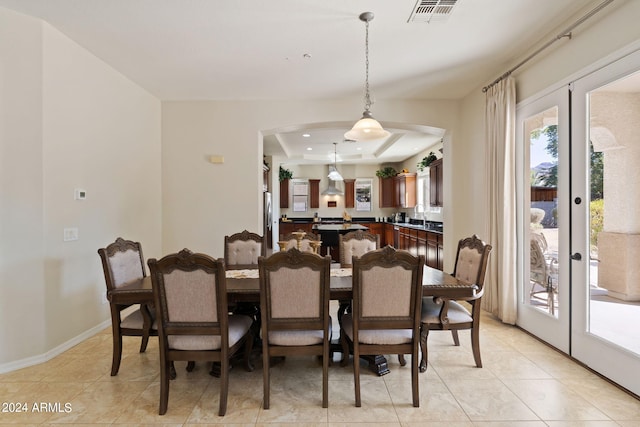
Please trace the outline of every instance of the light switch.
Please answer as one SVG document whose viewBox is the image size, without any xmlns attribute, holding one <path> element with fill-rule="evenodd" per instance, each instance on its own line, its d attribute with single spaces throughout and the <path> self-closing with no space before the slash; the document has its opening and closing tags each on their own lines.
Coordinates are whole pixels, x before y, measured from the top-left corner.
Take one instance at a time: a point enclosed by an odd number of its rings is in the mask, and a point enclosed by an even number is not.
<svg viewBox="0 0 640 427">
<path fill-rule="evenodd" d="M 63 240 L 66 241 L 74 241 L 78 240 L 79 237 L 78 228 L 66 228 L 64 229 Z"/>
<path fill-rule="evenodd" d="M 82 189 L 75 189 L 74 192 L 74 199 L 77 200 L 85 200 L 86 198 L 86 191 Z"/>
</svg>

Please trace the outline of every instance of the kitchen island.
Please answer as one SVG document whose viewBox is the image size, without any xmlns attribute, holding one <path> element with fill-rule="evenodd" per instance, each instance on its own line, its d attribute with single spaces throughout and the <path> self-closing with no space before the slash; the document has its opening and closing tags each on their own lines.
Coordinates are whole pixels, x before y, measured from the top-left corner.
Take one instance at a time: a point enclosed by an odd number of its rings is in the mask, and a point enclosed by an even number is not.
<svg viewBox="0 0 640 427">
<path fill-rule="evenodd" d="M 337 224 L 323 224 L 321 223 L 313 225 L 312 230 L 314 233 L 319 234 L 322 241 L 321 251 L 321 255 L 330 254 L 333 261 L 340 262 L 339 235 L 348 233 L 349 232 L 359 230 L 367 231 L 369 228 L 361 224 L 350 223 Z"/>
</svg>

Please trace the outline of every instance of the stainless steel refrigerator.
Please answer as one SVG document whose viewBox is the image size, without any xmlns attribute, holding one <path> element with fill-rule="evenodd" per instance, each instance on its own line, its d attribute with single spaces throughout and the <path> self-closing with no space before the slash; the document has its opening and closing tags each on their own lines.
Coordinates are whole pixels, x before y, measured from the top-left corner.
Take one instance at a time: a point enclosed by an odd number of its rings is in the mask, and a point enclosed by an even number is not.
<svg viewBox="0 0 640 427">
<path fill-rule="evenodd" d="M 263 221 L 263 235 L 266 236 L 267 249 L 271 249 L 273 247 L 272 230 L 273 217 L 272 204 L 272 194 L 269 192 L 264 192 Z"/>
</svg>

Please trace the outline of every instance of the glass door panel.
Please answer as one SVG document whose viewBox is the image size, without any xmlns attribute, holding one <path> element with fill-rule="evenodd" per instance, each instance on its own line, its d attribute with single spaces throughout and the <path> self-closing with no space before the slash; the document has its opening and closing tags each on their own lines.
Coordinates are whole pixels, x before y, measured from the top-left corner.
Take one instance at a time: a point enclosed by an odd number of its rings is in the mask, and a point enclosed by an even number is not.
<svg viewBox="0 0 640 427">
<path fill-rule="evenodd" d="M 572 355 L 592 368 L 637 394 L 640 394 L 640 332 L 637 326 L 640 321 L 640 214 L 640 95 L 640 53 L 634 53 L 574 83 L 573 102 L 572 181 L 572 287 L 574 291 L 572 339 Z"/>
<path fill-rule="evenodd" d="M 568 181 L 568 126 L 568 90 L 566 87 L 526 104 L 518 106 L 517 115 L 517 158 L 522 159 L 518 172 L 520 179 L 517 190 L 521 193 L 519 211 L 519 234 L 524 242 L 519 251 L 519 290 L 518 325 L 558 348 L 568 352 L 569 346 L 569 292 L 567 268 L 568 256 L 561 257 L 561 248 L 568 246 L 568 211 L 567 207 Z"/>
</svg>

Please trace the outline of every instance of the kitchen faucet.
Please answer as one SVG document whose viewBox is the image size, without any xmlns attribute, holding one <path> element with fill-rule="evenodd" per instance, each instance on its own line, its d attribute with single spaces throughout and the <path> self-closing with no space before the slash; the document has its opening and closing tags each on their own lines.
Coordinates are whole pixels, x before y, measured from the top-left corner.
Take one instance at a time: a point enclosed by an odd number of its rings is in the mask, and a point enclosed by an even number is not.
<svg viewBox="0 0 640 427">
<path fill-rule="evenodd" d="M 421 207 L 422 209 L 422 214 L 421 212 L 422 218 L 422 223 L 423 227 L 426 227 L 426 221 L 424 209 L 425 209 L 423 204 L 419 203 L 414 207 L 414 218 L 418 219 L 418 208 Z"/>
</svg>

